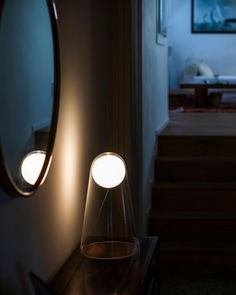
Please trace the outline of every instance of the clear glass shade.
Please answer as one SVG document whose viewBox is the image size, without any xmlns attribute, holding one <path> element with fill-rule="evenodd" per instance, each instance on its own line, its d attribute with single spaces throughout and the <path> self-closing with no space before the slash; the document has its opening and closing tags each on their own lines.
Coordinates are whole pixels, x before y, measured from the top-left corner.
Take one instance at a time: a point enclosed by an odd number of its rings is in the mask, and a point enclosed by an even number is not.
<svg viewBox="0 0 236 295">
<path fill-rule="evenodd" d="M 85 256 L 98 259 L 118 259 L 133 256 L 139 252 L 139 241 L 136 235 L 135 224 L 127 173 L 125 162 L 120 156 L 114 153 L 104 153 L 95 158 L 91 166 L 88 186 L 86 203 L 81 241 L 81 251 Z"/>
</svg>

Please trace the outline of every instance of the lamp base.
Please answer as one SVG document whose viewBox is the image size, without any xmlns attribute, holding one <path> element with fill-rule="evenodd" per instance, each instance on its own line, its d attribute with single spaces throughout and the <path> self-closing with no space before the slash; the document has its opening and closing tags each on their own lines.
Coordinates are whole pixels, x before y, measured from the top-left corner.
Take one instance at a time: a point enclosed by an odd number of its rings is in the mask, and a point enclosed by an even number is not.
<svg viewBox="0 0 236 295">
<path fill-rule="evenodd" d="M 89 244 L 81 249 L 81 252 L 84 256 L 95 259 L 101 259 L 105 260 L 116 259 L 121 259 L 129 257 L 135 255 L 139 252 L 139 248 L 138 244 L 129 242 L 115 241 L 104 241 L 100 242 L 96 242 Z"/>
</svg>

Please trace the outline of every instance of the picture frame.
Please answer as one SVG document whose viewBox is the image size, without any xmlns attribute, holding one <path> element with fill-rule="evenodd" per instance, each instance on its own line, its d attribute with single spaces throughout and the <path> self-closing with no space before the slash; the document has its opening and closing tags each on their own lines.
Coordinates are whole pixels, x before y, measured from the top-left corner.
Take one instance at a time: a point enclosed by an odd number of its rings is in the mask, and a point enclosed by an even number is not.
<svg viewBox="0 0 236 295">
<path fill-rule="evenodd" d="M 157 43 L 161 45 L 166 45 L 167 43 L 167 0 L 157 0 L 156 4 L 157 8 Z"/>
<path fill-rule="evenodd" d="M 164 36 L 165 37 L 167 37 L 167 22 L 166 18 L 167 14 L 166 7 L 167 9 L 166 4 L 166 0 L 160 0 L 159 3 L 159 26 L 160 34 Z"/>
<path fill-rule="evenodd" d="M 192 33 L 213 33 L 217 34 L 222 33 L 236 33 L 236 19 L 235 15 L 236 7 L 236 1 L 220 0 L 214 1 L 216 0 L 192 0 Z"/>
</svg>

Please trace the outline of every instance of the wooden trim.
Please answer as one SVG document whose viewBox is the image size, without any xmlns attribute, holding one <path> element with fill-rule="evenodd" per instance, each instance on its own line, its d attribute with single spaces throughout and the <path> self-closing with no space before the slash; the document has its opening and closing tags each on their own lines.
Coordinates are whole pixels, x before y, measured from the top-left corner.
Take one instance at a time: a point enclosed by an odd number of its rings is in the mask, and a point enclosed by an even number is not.
<svg viewBox="0 0 236 295">
<path fill-rule="evenodd" d="M 131 40 L 131 8 L 130 1 L 124 0 L 118 1 L 114 0 L 109 1 L 109 21 L 108 36 L 109 40 L 108 57 L 107 92 L 107 119 L 108 141 L 108 150 L 119 153 L 125 160 L 128 168 L 129 175 L 131 176 L 131 153 L 132 148 L 131 135 Z"/>
<path fill-rule="evenodd" d="M 142 19 L 141 10 L 142 0 L 119 0 L 121 1 L 111 0 L 109 3 L 109 27 L 108 36 L 109 40 L 108 57 L 107 94 L 107 112 L 108 150 L 119 153 L 125 160 L 127 164 L 133 199 L 134 208 L 138 229 L 143 224 L 144 216 L 142 205 L 142 144 L 142 49 Z"/>
<path fill-rule="evenodd" d="M 131 52 L 132 58 L 131 62 L 132 84 L 131 101 L 132 99 L 132 155 L 133 159 L 132 166 L 133 173 L 132 186 L 132 190 L 134 197 L 135 210 L 138 229 L 139 233 L 143 234 L 145 230 L 142 228 L 145 223 L 145 212 L 143 212 L 142 200 L 143 184 L 143 157 L 142 142 L 143 138 L 142 127 L 142 0 L 131 0 L 132 13 L 131 18 L 132 18 L 131 27 Z"/>
</svg>

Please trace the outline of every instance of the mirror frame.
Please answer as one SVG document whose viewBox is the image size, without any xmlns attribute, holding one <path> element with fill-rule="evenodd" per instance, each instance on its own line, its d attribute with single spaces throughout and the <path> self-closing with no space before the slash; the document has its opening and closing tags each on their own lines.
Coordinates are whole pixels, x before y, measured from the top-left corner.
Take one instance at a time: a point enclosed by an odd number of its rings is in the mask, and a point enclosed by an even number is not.
<svg viewBox="0 0 236 295">
<path fill-rule="evenodd" d="M 1 186 L 7 194 L 28 197 L 35 193 L 40 187 L 43 183 L 47 175 L 50 165 L 52 159 L 52 155 L 56 134 L 58 119 L 59 110 L 60 88 L 61 75 L 60 68 L 60 52 L 59 47 L 58 24 L 57 25 L 58 19 L 55 3 L 54 0 L 45 0 L 47 5 L 51 24 L 52 35 L 54 56 L 54 90 L 53 107 L 51 124 L 48 144 L 47 145 L 46 157 L 41 171 L 39 176 L 35 184 L 31 186 L 32 190 L 27 192 L 20 189 L 16 184 L 12 177 L 10 172 L 5 163 L 2 148 L 0 141 L 0 184 Z M 4 5 L 6 0 L 2 0 L 0 3 L 0 26 L 1 24 L 1 18 L 4 9 Z"/>
</svg>

